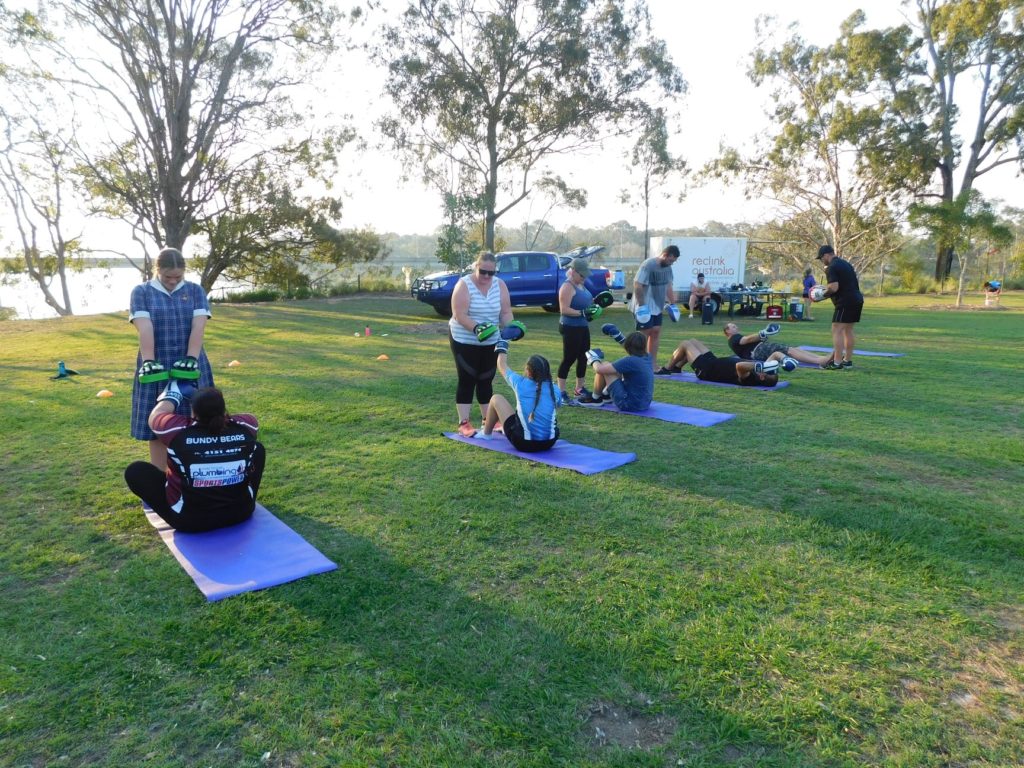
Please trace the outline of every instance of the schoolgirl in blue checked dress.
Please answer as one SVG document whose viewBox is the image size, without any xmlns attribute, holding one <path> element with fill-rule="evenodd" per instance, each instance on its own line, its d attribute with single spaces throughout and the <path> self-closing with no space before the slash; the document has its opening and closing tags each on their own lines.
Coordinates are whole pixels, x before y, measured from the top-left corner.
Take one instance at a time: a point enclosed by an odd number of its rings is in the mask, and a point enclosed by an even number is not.
<svg viewBox="0 0 1024 768">
<path fill-rule="evenodd" d="M 207 298 L 200 285 L 184 280 L 185 262 L 180 250 L 165 247 L 157 256 L 155 278 L 134 288 L 131 294 L 129 321 L 134 325 L 139 337 L 139 350 L 136 366 L 138 372 L 160 370 L 169 371 L 173 368 L 198 370 L 199 378 L 194 382 L 198 388 L 214 386 L 212 371 L 202 346 L 206 323 L 211 314 Z M 149 441 L 151 463 L 162 470 L 166 470 L 167 462 L 166 446 L 156 438 L 148 423 L 148 417 L 156 403 L 157 396 L 168 382 L 164 381 L 143 384 L 138 374 L 134 379 L 132 402 L 131 435 L 136 439 Z M 183 403 L 179 410 L 182 415 L 190 415 L 189 404 Z"/>
</svg>

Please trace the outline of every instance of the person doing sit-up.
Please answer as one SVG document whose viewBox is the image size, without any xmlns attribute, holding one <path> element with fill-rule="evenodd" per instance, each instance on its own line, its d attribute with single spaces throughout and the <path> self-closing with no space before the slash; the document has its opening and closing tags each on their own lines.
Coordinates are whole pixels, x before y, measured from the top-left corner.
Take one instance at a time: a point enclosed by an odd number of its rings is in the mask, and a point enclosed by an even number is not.
<svg viewBox="0 0 1024 768">
<path fill-rule="evenodd" d="M 777 352 L 801 362 L 818 366 L 824 365 L 830 359 L 798 348 L 767 340 L 771 336 L 780 332 L 781 326 L 777 323 L 771 323 L 757 333 L 743 335 L 736 323 L 730 322 L 724 326 L 723 331 L 734 354 L 743 359 L 766 362 L 772 354 Z"/>
<path fill-rule="evenodd" d="M 167 448 L 167 468 L 165 472 L 149 462 L 137 461 L 127 467 L 124 474 L 128 488 L 174 529 L 185 532 L 200 532 L 237 524 L 249 518 L 253 513 L 265 463 L 265 449 L 256 439 L 259 421 L 251 414 L 228 414 L 222 392 L 213 386 L 197 390 L 190 383 L 173 379 L 161 393 L 147 423 L 156 436 Z M 174 411 L 191 399 L 191 416 L 177 415 Z"/>
<path fill-rule="evenodd" d="M 593 393 L 578 399 L 579 405 L 595 407 L 611 402 L 621 411 L 643 411 L 649 409 L 653 399 L 654 385 L 652 364 L 647 354 L 647 337 L 639 331 L 624 335 L 614 324 L 608 323 L 602 326 L 602 332 L 623 345 L 628 355 L 613 362 L 605 361 L 603 352 L 598 348 L 593 348 L 587 352 L 587 359 L 594 371 Z"/>
<path fill-rule="evenodd" d="M 659 375 L 668 375 L 681 372 L 683 365 L 689 363 L 698 379 L 705 381 L 748 386 L 761 386 L 774 387 L 778 382 L 778 370 L 782 365 L 783 354 L 776 352 L 765 362 L 744 360 L 735 355 L 723 358 L 716 357 L 703 342 L 695 339 L 682 341 L 674 352 L 667 365 L 655 372 Z M 793 361 L 791 369 L 797 367 Z"/>
</svg>

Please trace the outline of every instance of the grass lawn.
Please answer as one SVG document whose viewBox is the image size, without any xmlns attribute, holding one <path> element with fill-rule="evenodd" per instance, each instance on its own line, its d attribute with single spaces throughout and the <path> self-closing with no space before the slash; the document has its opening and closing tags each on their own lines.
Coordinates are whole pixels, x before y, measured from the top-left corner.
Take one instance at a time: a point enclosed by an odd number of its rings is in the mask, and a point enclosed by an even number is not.
<svg viewBox="0 0 1024 768">
<path fill-rule="evenodd" d="M 455 426 L 454 372 L 444 327 L 430 308 L 403 297 L 365 296 L 341 300 L 216 307 L 205 345 L 230 407 L 256 412 L 269 454 L 261 501 L 340 566 L 335 572 L 208 604 L 148 525 L 121 477 L 126 464 L 149 453 L 127 434 L 136 337 L 124 314 L 0 324 L 0 485 L 0 766 L 1024 766 L 1024 420 L 1024 295 L 1005 294 L 1002 309 L 949 311 L 950 297 L 869 298 L 858 336 L 862 349 L 907 353 L 902 359 L 857 357 L 852 371 L 797 370 L 788 389 L 766 392 L 658 381 L 656 399 L 738 415 L 708 430 L 580 408 L 561 411 L 562 436 L 575 443 L 639 453 L 637 462 L 590 478 L 440 438 Z M 539 351 L 557 364 L 561 350 L 555 315 L 523 309 L 529 335 L 512 349 L 513 366 Z M 722 328 L 685 320 L 665 328 L 662 359 L 681 338 L 695 336 L 724 352 Z M 829 345 L 825 310 L 817 321 L 784 325 L 781 342 Z M 69 381 L 49 381 L 59 359 L 83 374 Z M 625 328 L 628 316 L 621 306 L 609 314 Z"/>
</svg>

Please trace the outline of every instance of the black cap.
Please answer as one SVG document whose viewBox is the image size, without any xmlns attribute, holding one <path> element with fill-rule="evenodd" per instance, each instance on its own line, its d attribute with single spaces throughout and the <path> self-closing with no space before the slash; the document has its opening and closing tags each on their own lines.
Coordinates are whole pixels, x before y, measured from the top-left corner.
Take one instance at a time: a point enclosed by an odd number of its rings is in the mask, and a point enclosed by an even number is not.
<svg viewBox="0 0 1024 768">
<path fill-rule="evenodd" d="M 817 259 L 819 260 L 823 258 L 826 254 L 836 254 L 832 246 L 828 244 L 821 246 L 818 251 Z"/>
</svg>

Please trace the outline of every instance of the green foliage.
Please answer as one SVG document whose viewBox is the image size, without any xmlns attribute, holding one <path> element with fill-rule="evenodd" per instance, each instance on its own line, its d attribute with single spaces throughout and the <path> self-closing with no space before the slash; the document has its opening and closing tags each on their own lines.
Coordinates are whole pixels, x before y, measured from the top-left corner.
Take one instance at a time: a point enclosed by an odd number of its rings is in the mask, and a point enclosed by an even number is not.
<svg viewBox="0 0 1024 768">
<path fill-rule="evenodd" d="M 845 63 L 844 87 L 857 96 L 857 107 L 850 111 L 843 132 L 858 147 L 862 165 L 888 189 L 937 196 L 947 205 L 969 194 L 978 178 L 1000 165 L 1024 162 L 1024 90 L 1021 86 L 1024 63 L 1024 18 L 1018 0 L 946 0 L 916 3 L 917 13 L 910 24 L 884 30 L 863 30 L 864 15 L 855 13 L 844 25 L 840 40 L 833 47 L 838 61 Z M 979 88 L 979 96 L 971 101 L 977 111 L 964 114 L 956 98 L 968 78 Z M 953 251 L 941 247 L 936 257 L 935 277 L 940 280 L 949 275 Z M 959 132 L 964 125 L 970 128 L 964 136 Z"/>
<path fill-rule="evenodd" d="M 485 204 L 482 196 L 446 193 L 443 197 L 445 223 L 440 229 L 436 245 L 436 257 L 438 261 L 453 269 L 460 270 L 473 261 L 480 249 L 472 236 L 472 232 L 480 228 L 473 223 L 480 221 L 485 211 Z"/>
<path fill-rule="evenodd" d="M 481 197 L 485 206 L 485 248 L 493 250 L 494 225 L 502 215 L 527 198 L 547 156 L 598 142 L 611 126 L 626 126 L 650 110 L 644 96 L 660 91 L 670 98 L 684 90 L 684 82 L 670 61 L 664 44 L 650 35 L 648 14 L 641 4 L 627 9 L 621 0 L 558 3 L 487 0 L 467 7 L 461 2 L 430 0 L 409 6 L 400 23 L 388 27 L 374 57 L 391 72 L 386 88 L 396 105 L 396 112 L 381 122 L 382 131 L 408 159 L 421 164 L 428 179 L 453 175 L 467 182 L 471 194 Z"/>
<path fill-rule="evenodd" d="M 759 20 L 762 39 L 752 56 L 751 79 L 756 85 L 772 88 L 772 130 L 757 139 L 753 149 L 745 155 L 732 148 L 724 148 L 720 157 L 704 168 L 704 176 L 742 179 L 749 194 L 773 199 L 784 213 L 774 225 L 766 249 L 772 257 L 784 258 L 795 264 L 806 263 L 807 253 L 827 241 L 861 270 L 867 270 L 900 248 L 899 226 L 906 206 L 903 193 L 879 185 L 870 170 L 857 163 L 850 131 L 855 102 L 844 89 L 843 72 L 847 64 L 832 48 L 811 45 L 796 33 L 777 43 L 767 20 Z"/>
</svg>

